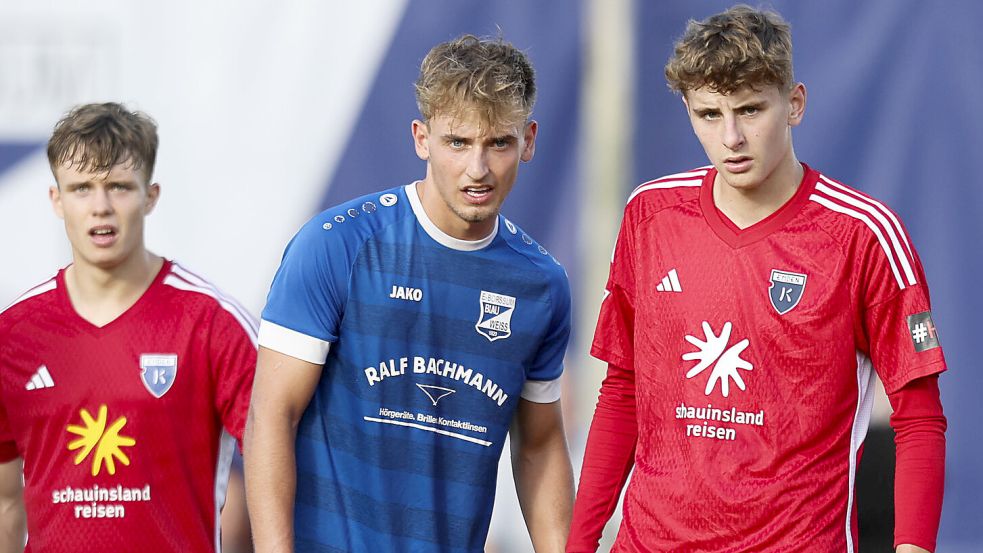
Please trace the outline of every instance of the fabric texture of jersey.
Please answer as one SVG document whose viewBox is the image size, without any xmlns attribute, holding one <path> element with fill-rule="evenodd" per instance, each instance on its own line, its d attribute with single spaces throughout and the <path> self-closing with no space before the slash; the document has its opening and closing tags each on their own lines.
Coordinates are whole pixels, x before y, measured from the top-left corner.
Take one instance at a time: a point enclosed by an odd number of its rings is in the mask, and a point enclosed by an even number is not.
<svg viewBox="0 0 983 553">
<path fill-rule="evenodd" d="M 916 378 L 944 371 L 945 362 L 931 318 L 929 296 L 920 262 L 898 217 L 880 203 L 807 167 L 796 194 L 774 214 L 747 229 L 739 229 L 717 210 L 711 197 L 716 170 L 705 168 L 652 181 L 637 188 L 628 202 L 594 339 L 593 356 L 634 371 L 638 432 L 634 471 L 625 494 L 622 525 L 613 551 L 856 551 L 854 480 L 860 448 L 868 426 L 875 370 L 890 394 Z"/>
<path fill-rule="evenodd" d="M 360 198 L 321 213 L 304 226 L 288 246 L 270 292 L 261 323 L 259 345 L 325 366 L 319 384 L 300 424 L 297 437 L 296 548 L 303 551 L 478 552 L 483 550 L 495 492 L 498 461 L 519 397 L 545 404 L 559 399 L 558 381 L 570 328 L 569 286 L 564 270 L 546 250 L 501 215 L 494 231 L 485 241 L 463 242 L 440 232 L 426 216 L 413 184 Z"/>
<path fill-rule="evenodd" d="M 52 552 L 217 551 L 219 546 L 219 512 L 223 503 L 235 438 L 242 438 L 256 359 L 255 320 L 213 286 L 178 265 L 167 261 L 139 301 L 113 321 L 99 328 L 78 316 L 65 289 L 64 272 L 29 291 L 0 314 L 0 455 L 3 461 L 23 457 L 29 540 L 26 551 Z"/>
</svg>

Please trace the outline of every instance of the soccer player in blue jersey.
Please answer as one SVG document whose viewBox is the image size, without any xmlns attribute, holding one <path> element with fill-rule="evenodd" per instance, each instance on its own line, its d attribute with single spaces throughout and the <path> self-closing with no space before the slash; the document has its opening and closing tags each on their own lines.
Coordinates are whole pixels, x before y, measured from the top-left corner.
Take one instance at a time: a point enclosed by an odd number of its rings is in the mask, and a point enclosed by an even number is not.
<svg viewBox="0 0 983 553">
<path fill-rule="evenodd" d="M 516 180 L 519 162 L 533 159 L 538 124 L 530 118 L 535 96 L 533 69 L 525 55 L 506 42 L 466 36 L 434 47 L 424 60 L 415 90 L 422 118 L 411 123 L 415 150 L 427 166 L 425 179 L 349 201 L 317 215 L 300 230 L 287 247 L 262 316 L 258 366 L 245 443 L 247 490 L 257 551 L 482 552 L 494 501 L 498 460 L 508 433 L 519 500 L 535 551 L 562 551 L 569 527 L 573 493 L 572 472 L 561 419 L 559 378 L 570 329 L 570 297 L 566 273 L 550 254 L 498 211 Z"/>
</svg>

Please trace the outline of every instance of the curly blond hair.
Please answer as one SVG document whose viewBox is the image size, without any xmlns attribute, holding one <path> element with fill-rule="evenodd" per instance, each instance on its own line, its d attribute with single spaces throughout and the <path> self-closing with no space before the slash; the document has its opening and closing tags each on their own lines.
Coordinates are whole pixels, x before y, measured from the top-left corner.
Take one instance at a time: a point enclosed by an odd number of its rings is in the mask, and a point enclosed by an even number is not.
<svg viewBox="0 0 983 553">
<path fill-rule="evenodd" d="M 775 85 L 784 91 L 791 90 L 794 84 L 790 25 L 776 12 L 756 9 L 740 4 L 700 21 L 690 20 L 684 34 L 675 45 L 675 49 L 665 68 L 665 75 L 670 89 L 685 95 L 687 91 L 703 88 L 723 94 L 729 94 L 744 87 L 759 89 L 763 86 Z"/>
<path fill-rule="evenodd" d="M 480 38 L 473 35 L 465 35 L 435 46 L 423 60 L 415 87 L 417 104 L 425 123 L 438 115 L 462 116 L 466 113 L 475 112 L 482 122 L 494 126 L 524 122 L 531 116 L 536 94 L 534 70 L 526 55 L 511 44 L 499 38 L 495 39 Z"/>
</svg>

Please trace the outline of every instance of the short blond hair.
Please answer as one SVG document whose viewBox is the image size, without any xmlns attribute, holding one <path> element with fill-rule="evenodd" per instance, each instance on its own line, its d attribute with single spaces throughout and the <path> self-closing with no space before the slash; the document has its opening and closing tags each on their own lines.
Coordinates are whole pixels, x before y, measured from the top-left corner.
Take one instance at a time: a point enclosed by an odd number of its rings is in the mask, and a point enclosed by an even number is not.
<svg viewBox="0 0 983 553">
<path fill-rule="evenodd" d="M 531 116 L 536 94 L 534 70 L 526 55 L 511 44 L 501 39 L 485 39 L 470 35 L 464 35 L 455 39 L 435 46 L 423 60 L 415 87 L 417 104 L 425 123 L 438 115 L 462 116 L 466 112 L 476 112 L 481 121 L 494 127 L 503 123 L 511 124 L 526 121 Z"/>
<path fill-rule="evenodd" d="M 687 91 L 703 88 L 723 94 L 729 94 L 746 86 L 758 90 L 764 86 L 774 85 L 787 92 L 794 86 L 791 33 L 790 25 L 776 12 L 756 9 L 740 4 L 700 21 L 690 20 L 684 34 L 675 45 L 675 49 L 665 68 L 665 75 L 670 88 L 685 95 Z"/>
</svg>

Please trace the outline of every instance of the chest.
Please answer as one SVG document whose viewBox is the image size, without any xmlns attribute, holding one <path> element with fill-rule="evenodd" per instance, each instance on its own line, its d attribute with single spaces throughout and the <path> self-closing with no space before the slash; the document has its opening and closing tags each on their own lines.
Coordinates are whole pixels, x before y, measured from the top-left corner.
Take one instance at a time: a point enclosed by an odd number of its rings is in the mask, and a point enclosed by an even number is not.
<svg viewBox="0 0 983 553">
<path fill-rule="evenodd" d="M 692 221 L 667 218 L 649 222 L 637 231 L 633 253 L 637 262 L 633 264 L 636 301 L 636 347 L 645 359 L 662 360 L 641 368 L 655 378 L 667 378 L 678 387 L 701 373 L 717 371 L 714 389 L 699 389 L 705 395 L 722 392 L 723 374 L 731 375 L 731 390 L 738 384 L 733 374 L 772 387 L 833 387 L 837 389 L 853 380 L 855 371 L 835 368 L 855 367 L 859 327 L 856 269 L 827 234 L 791 225 L 767 237 L 737 249 Z"/>
<path fill-rule="evenodd" d="M 103 406 L 124 416 L 149 422 L 155 419 L 195 416 L 201 402 L 193 399 L 211 388 L 211 381 L 204 338 L 197 335 L 193 322 L 174 316 L 142 317 L 139 325 L 108 325 L 102 328 L 86 327 L 67 320 L 26 321 L 16 327 L 2 348 L 0 382 L 3 388 L 4 405 L 13 428 L 29 433 L 32 428 L 59 420 L 67 424 L 80 417 L 82 409 L 94 414 Z"/>
</svg>

